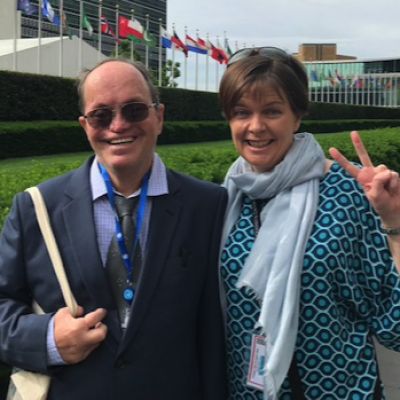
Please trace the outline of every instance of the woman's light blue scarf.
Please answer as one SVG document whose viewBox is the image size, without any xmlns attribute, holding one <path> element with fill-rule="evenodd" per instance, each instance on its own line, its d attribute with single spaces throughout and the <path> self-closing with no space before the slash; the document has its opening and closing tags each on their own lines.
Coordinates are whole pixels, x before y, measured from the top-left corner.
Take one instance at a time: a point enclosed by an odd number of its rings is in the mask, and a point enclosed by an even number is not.
<svg viewBox="0 0 400 400">
<path fill-rule="evenodd" d="M 325 158 L 322 149 L 310 133 L 298 133 L 293 136 L 293 143 L 283 161 L 275 167 L 273 171 L 264 173 L 257 173 L 253 171 L 250 164 L 240 156 L 229 169 L 223 185 L 227 188 L 229 197 L 225 224 L 222 235 L 222 246 L 224 246 L 229 235 L 240 214 L 244 193 L 252 199 L 271 199 L 260 213 L 261 226 L 237 284 L 238 288 L 245 287 L 254 292 L 261 305 L 261 311 L 257 326 L 261 327 L 266 337 L 266 360 L 264 370 L 264 399 L 275 400 L 289 369 L 294 351 L 298 328 L 300 279 L 305 249 L 314 221 L 318 203 L 319 183 L 322 176 Z"/>
</svg>

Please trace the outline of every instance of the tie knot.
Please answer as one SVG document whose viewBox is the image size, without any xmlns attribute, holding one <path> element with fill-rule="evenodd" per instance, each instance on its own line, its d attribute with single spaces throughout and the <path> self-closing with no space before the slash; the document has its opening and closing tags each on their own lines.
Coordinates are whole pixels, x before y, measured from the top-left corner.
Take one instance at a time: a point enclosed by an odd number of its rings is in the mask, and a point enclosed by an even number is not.
<svg viewBox="0 0 400 400">
<path fill-rule="evenodd" d="M 122 196 L 118 195 L 115 195 L 115 204 L 119 218 L 123 218 L 126 216 L 132 216 L 137 201 L 137 197 L 130 198 L 126 198 Z"/>
</svg>

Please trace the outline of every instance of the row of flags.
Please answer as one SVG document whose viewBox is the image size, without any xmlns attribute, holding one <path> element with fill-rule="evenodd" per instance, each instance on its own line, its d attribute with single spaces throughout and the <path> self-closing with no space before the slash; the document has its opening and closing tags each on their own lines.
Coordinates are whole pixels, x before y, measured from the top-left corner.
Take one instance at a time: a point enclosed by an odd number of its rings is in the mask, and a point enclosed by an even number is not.
<svg viewBox="0 0 400 400">
<path fill-rule="evenodd" d="M 329 81 L 330 86 L 334 87 L 337 85 L 345 87 L 349 86 L 352 87 L 357 87 L 361 88 L 366 87 L 379 87 L 383 88 L 388 89 L 392 88 L 392 78 L 388 78 L 378 77 L 375 78 L 371 76 L 365 77 L 361 77 L 358 75 L 352 75 L 348 76 L 340 75 L 336 69 L 333 76 L 329 70 L 327 76 L 322 72 L 318 75 L 315 70 L 310 70 L 310 80 L 316 82 L 322 83 L 324 81 Z"/>
<path fill-rule="evenodd" d="M 228 39 L 225 39 L 225 49 L 218 42 L 216 47 L 209 39 L 205 40 L 200 38 L 194 39 L 187 34 L 185 38 L 185 44 L 179 37 L 174 29 L 173 34 L 168 33 L 162 26 L 160 29 L 161 43 L 163 47 L 169 48 L 183 52 L 187 58 L 190 51 L 197 54 L 208 55 L 213 59 L 219 62 L 220 64 L 227 63 L 232 52 L 229 46 Z"/>
<path fill-rule="evenodd" d="M 207 34 L 205 41 L 196 34 L 196 38 L 189 36 L 185 30 L 185 36 L 182 41 L 173 27 L 172 33 L 165 30 L 160 21 L 159 28 L 160 37 L 159 46 L 159 74 L 161 70 L 161 47 L 172 49 L 172 60 L 174 64 L 174 51 L 182 52 L 185 56 L 184 75 L 186 88 L 186 60 L 190 52 L 196 54 L 196 90 L 198 76 L 197 55 L 206 55 L 217 61 L 216 68 L 216 87 L 218 80 L 218 64 L 227 64 L 232 51 L 226 38 L 221 46 L 217 37 L 215 45 L 209 39 Z M 148 29 L 149 22 L 147 15 L 146 28 L 134 17 L 128 18 L 119 14 L 117 8 L 115 22 L 115 32 L 107 19 L 103 14 L 100 4 L 98 21 L 93 25 L 87 16 L 83 1 L 80 1 L 80 30 L 85 28 L 91 37 L 95 30 L 92 25 L 97 26 L 98 31 L 114 38 L 118 53 L 118 44 L 121 38 L 146 45 L 146 66 L 148 66 L 148 49 L 157 46 L 157 40 Z M 336 69 L 332 75 L 329 70 L 326 75 L 322 72 L 310 70 L 310 81 L 322 83 L 328 81 L 332 87 L 338 86 L 347 87 L 378 87 L 390 89 L 393 83 L 391 78 L 377 78 L 370 77 L 366 79 L 358 75 L 346 76 L 340 75 Z M 67 33 L 72 40 L 71 30 L 68 25 L 67 16 L 60 3 L 61 20 L 51 5 L 49 0 L 40 0 L 41 15 L 45 16 L 50 22 L 60 27 L 60 32 Z M 17 0 L 17 9 L 28 15 L 36 14 L 39 8 L 31 4 L 29 0 Z M 206 91 L 208 87 L 208 59 L 207 57 L 206 74 Z M 99 39 L 99 50 L 101 53 L 101 33 Z"/>
<path fill-rule="evenodd" d="M 220 45 L 218 38 L 215 46 L 208 38 L 204 40 L 198 37 L 194 39 L 185 33 L 185 42 L 180 39 L 174 28 L 172 35 L 169 33 L 160 25 L 160 42 L 163 47 L 183 52 L 187 58 L 190 52 L 197 54 L 208 55 L 221 64 L 226 64 L 232 52 L 228 43 L 228 39 L 224 39 L 224 47 Z M 101 13 L 100 28 L 101 32 L 110 35 L 119 43 L 119 38 L 125 38 L 135 42 L 141 43 L 149 47 L 156 47 L 157 42 L 155 37 L 135 18 L 128 18 L 122 15 L 117 15 L 117 33 L 115 33 L 105 16 Z M 48 0 L 42 0 L 41 12 L 50 22 L 56 25 L 60 25 L 60 20 Z M 29 0 L 17 0 L 17 9 L 28 15 L 37 14 L 37 7 L 33 6 Z M 83 4 L 82 5 L 81 26 L 87 30 L 91 37 L 94 32 L 94 28 L 87 16 Z M 62 20 L 63 30 L 71 39 L 71 31 L 68 25 L 67 16 L 63 10 Z"/>
<path fill-rule="evenodd" d="M 59 17 L 56 15 L 50 3 L 46 0 L 42 0 L 42 15 L 47 17 L 49 21 L 57 25 L 61 24 L 60 23 Z M 25 14 L 30 15 L 35 14 L 37 11 L 37 7 L 33 6 L 30 2 L 29 0 L 17 0 L 17 9 L 24 12 Z"/>
</svg>

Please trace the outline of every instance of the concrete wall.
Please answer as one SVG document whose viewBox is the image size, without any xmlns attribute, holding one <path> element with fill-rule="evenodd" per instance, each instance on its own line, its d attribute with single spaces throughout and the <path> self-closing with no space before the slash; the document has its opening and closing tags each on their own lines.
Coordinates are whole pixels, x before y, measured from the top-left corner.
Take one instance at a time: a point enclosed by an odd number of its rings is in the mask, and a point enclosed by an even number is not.
<svg viewBox="0 0 400 400">
<path fill-rule="evenodd" d="M 100 59 L 107 58 L 85 42 L 80 43 L 80 39 L 73 35 L 72 40 L 67 37 L 62 38 L 62 71 L 60 68 L 61 53 L 60 38 L 44 38 L 40 47 L 40 72 L 38 61 L 39 56 L 37 39 L 19 39 L 17 42 L 17 53 L 15 64 L 15 70 L 20 72 L 37 73 L 57 76 L 72 77 L 76 77 L 80 70 L 80 46 L 82 46 L 81 54 L 82 56 L 81 68 L 92 68 Z M 6 46 L 8 50 L 13 48 L 13 40 L 0 41 L 0 70 L 14 70 L 14 52 L 11 50 L 7 55 L 7 50 L 1 51 L 2 46 Z"/>
<path fill-rule="evenodd" d="M 17 4 L 16 0 L 0 0 L 0 40 L 5 39 L 11 39 L 15 37 L 20 38 L 20 25 L 21 27 L 20 18 L 20 12 L 16 12 L 16 8 Z M 15 26 L 19 27 L 15 33 Z"/>
</svg>

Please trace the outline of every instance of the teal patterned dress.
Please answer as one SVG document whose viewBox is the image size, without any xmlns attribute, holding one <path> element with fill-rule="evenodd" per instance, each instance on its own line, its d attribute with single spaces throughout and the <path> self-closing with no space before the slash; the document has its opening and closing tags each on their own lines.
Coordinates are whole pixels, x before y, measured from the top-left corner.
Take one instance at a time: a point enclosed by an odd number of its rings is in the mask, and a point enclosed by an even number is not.
<svg viewBox="0 0 400 400">
<path fill-rule="evenodd" d="M 400 351 L 400 279 L 389 253 L 385 237 L 381 234 L 379 221 L 358 183 L 335 163 L 320 183 L 319 205 L 313 229 L 306 249 L 301 280 L 299 329 L 296 346 L 296 359 L 304 393 L 306 399 L 330 400 L 372 400 L 377 376 L 374 345 L 371 339 L 371 334 L 377 337 L 380 343 L 393 350 Z M 227 301 L 227 323 L 228 367 L 230 400 L 263 400 L 263 392 L 246 386 L 252 334 L 258 333 L 254 326 L 258 319 L 260 308 L 257 300 L 245 289 L 238 290 L 235 286 L 255 238 L 252 201 L 244 195 L 240 217 L 231 232 L 221 255 L 221 270 Z M 278 396 L 280 400 L 293 399 L 287 377 Z"/>
</svg>

